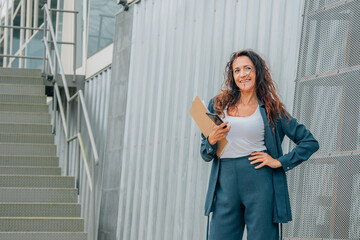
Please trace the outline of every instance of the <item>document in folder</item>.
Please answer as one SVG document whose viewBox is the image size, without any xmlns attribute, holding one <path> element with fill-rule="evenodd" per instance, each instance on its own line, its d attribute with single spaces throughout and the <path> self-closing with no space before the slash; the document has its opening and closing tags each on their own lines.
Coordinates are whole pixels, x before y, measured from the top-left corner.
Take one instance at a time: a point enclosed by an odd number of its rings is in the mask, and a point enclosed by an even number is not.
<svg viewBox="0 0 360 240">
<path fill-rule="evenodd" d="M 193 118 L 197 124 L 201 131 L 205 137 L 208 137 L 212 129 L 212 125 L 213 123 L 212 121 L 206 114 L 208 111 L 206 107 L 197 95 L 194 100 L 190 109 L 190 113 Z M 216 156 L 220 156 L 228 142 L 225 138 L 217 143 L 218 144 Z"/>
</svg>

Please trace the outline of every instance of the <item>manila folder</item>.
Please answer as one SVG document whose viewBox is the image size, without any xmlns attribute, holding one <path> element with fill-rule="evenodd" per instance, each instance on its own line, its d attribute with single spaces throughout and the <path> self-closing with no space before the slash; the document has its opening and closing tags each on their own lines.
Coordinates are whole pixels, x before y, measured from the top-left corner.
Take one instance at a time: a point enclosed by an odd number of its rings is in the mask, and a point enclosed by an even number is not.
<svg viewBox="0 0 360 240">
<path fill-rule="evenodd" d="M 205 137 L 208 137 L 210 133 L 212 130 L 212 126 L 213 122 L 206 114 L 208 111 L 206 107 L 197 95 L 194 100 L 190 109 L 190 113 L 193 118 L 198 126 Z M 217 156 L 220 156 L 221 154 L 228 142 L 225 138 L 217 143 L 218 144 L 217 151 Z"/>
</svg>

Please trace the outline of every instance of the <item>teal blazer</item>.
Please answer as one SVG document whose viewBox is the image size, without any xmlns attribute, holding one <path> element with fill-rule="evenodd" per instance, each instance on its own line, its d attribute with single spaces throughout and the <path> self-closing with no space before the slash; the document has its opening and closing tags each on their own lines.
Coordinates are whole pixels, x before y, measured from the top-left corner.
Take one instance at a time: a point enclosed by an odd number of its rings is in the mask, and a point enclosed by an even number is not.
<svg viewBox="0 0 360 240">
<path fill-rule="evenodd" d="M 274 199 L 273 223 L 285 223 L 292 220 L 289 195 L 286 176 L 285 172 L 292 169 L 304 161 L 305 161 L 315 152 L 319 149 L 319 144 L 308 129 L 303 125 L 298 123 L 296 119 L 290 116 L 290 119 L 283 116 L 275 122 L 275 132 L 273 129 L 268 120 L 264 104 L 259 99 L 259 105 L 265 128 L 265 144 L 268 154 L 275 159 L 279 160 L 283 164 L 281 168 L 273 169 Z M 212 161 L 212 166 L 209 181 L 205 204 L 205 216 L 209 216 L 213 209 L 214 201 L 216 195 L 215 191 L 218 178 L 221 161 L 216 155 L 217 145 L 210 145 L 207 139 L 202 134 L 202 139 L 200 152 L 204 161 L 208 162 Z M 288 153 L 283 155 L 281 145 L 285 135 L 289 137 L 297 146 Z M 208 108 L 209 112 L 214 113 L 213 103 L 213 99 L 211 99 Z"/>
</svg>

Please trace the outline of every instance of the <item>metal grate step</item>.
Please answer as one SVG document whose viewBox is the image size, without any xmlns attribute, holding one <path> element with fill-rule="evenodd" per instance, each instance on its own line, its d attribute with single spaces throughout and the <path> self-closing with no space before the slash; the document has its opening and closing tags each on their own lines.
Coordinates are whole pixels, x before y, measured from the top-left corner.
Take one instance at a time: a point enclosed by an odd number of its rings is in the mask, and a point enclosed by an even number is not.
<svg viewBox="0 0 360 240">
<path fill-rule="evenodd" d="M 34 77 L 36 76 L 22 76 L 18 75 L 16 76 L 12 76 L 0 75 L 0 83 L 11 84 L 16 84 L 35 85 L 44 85 L 44 80 L 40 76 Z"/>
<path fill-rule="evenodd" d="M 6 68 L 0 67 L 0 75 L 3 76 L 19 76 L 36 77 L 40 77 L 41 75 L 41 69 L 20 68 Z"/>
<path fill-rule="evenodd" d="M 47 104 L 36 104 L 18 103 L 6 103 L 0 102 L 0 113 L 3 112 L 38 112 L 47 113 L 49 108 Z"/>
<path fill-rule="evenodd" d="M 87 233 L 79 232 L 0 232 L 0 239 L 5 240 L 25 240 L 23 239 L 30 240 L 87 240 Z"/>
<path fill-rule="evenodd" d="M 38 188 L 74 188 L 75 186 L 75 179 L 74 177 L 66 176 L 57 176 L 53 175 L 49 176 L 35 175 L 0 175 L 0 187 L 18 187 L 25 188 L 29 187 L 29 188 L 33 187 Z"/>
<path fill-rule="evenodd" d="M 0 132 L 7 133 L 30 133 L 47 134 L 51 134 L 52 130 L 52 128 L 50 124 L 43 124 L 29 123 L 31 124 L 23 123 L 0 123 Z"/>
<path fill-rule="evenodd" d="M 0 203 L 0 217 L 80 217 L 81 209 L 80 204 L 74 203 Z"/>
<path fill-rule="evenodd" d="M 28 113 L 10 112 L 2 112 L 0 115 L 0 123 L 20 123 L 33 124 L 31 123 L 40 124 L 45 124 L 49 125 L 51 118 L 49 113 Z"/>
<path fill-rule="evenodd" d="M 4 103 L 0 102 L 0 113 L 2 114 L 6 114 L 1 112 L 40 112 L 45 113 L 49 112 L 49 106 L 45 104 L 36 104 L 18 103 Z"/>
<path fill-rule="evenodd" d="M 19 95 L 1 94 L 0 97 L 0 102 L 5 103 L 20 103 L 37 104 L 46 104 L 46 96 L 44 95 Z"/>
<path fill-rule="evenodd" d="M 54 144 L 54 135 L 52 134 L 44 134 L 24 133 L 1 133 L 0 131 L 0 142 L 7 143 L 25 143 Z"/>
<path fill-rule="evenodd" d="M 77 203 L 77 189 L 73 188 L 0 188 L 0 202 L 33 202 L 40 203 L 38 202 L 47 203 L 51 202 L 54 203 Z"/>
<path fill-rule="evenodd" d="M 45 93 L 45 86 L 43 85 L 24 85 L 4 84 L 0 84 L 0 94 L 16 94 L 23 95 L 21 94 L 28 95 L 44 95 Z"/>
<path fill-rule="evenodd" d="M 49 108 L 47 104 L 45 104 L 19 103 L 6 103 L 0 102 L 0 112 L 36 112 L 48 113 L 48 110 Z"/>
<path fill-rule="evenodd" d="M 0 143 L 0 154 L 5 155 L 38 155 L 55 156 L 56 154 L 56 145 L 52 144 L 41 144 L 21 143 Z"/>
<path fill-rule="evenodd" d="M 81 218 L 58 218 L 48 217 L 50 218 L 42 217 L 44 218 L 36 217 L 0 217 L 0 231 L 5 232 L 27 231 L 38 232 L 80 232 L 84 231 L 84 220 Z"/>
<path fill-rule="evenodd" d="M 7 175 L 61 175 L 61 168 L 57 167 L 48 167 L 38 166 L 34 167 L 14 166 L 0 166 L 0 174 Z"/>
<path fill-rule="evenodd" d="M 0 166 L 58 166 L 59 162 L 58 157 L 54 156 L 35 156 L 37 155 L 32 156 L 12 155 L 0 155 Z"/>
</svg>

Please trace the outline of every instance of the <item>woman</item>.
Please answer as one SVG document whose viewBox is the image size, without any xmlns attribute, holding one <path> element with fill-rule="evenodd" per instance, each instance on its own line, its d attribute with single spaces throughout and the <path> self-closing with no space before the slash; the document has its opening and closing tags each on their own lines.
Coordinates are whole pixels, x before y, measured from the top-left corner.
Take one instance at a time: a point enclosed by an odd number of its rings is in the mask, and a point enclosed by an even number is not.
<svg viewBox="0 0 360 240">
<path fill-rule="evenodd" d="M 253 51 L 243 50 L 232 54 L 230 60 L 226 66 L 224 89 L 215 98 L 211 99 L 208 108 L 210 112 L 218 114 L 225 122 L 217 127 L 214 123 L 211 134 L 206 138 L 202 137 L 201 156 L 206 161 L 213 161 L 205 206 L 205 215 L 209 216 L 213 211 L 210 227 L 210 240 L 242 240 L 245 223 L 247 228 L 247 236 L 249 240 L 274 240 L 279 238 L 278 224 L 291 221 L 291 211 L 285 172 L 293 168 L 310 157 L 319 147 L 318 143 L 309 131 L 287 113 L 277 94 L 268 69 L 263 59 Z M 290 152 L 284 155 L 280 146 L 285 135 L 298 145 Z M 229 142 L 220 156 L 216 156 L 217 142 L 225 138 Z"/>
</svg>

